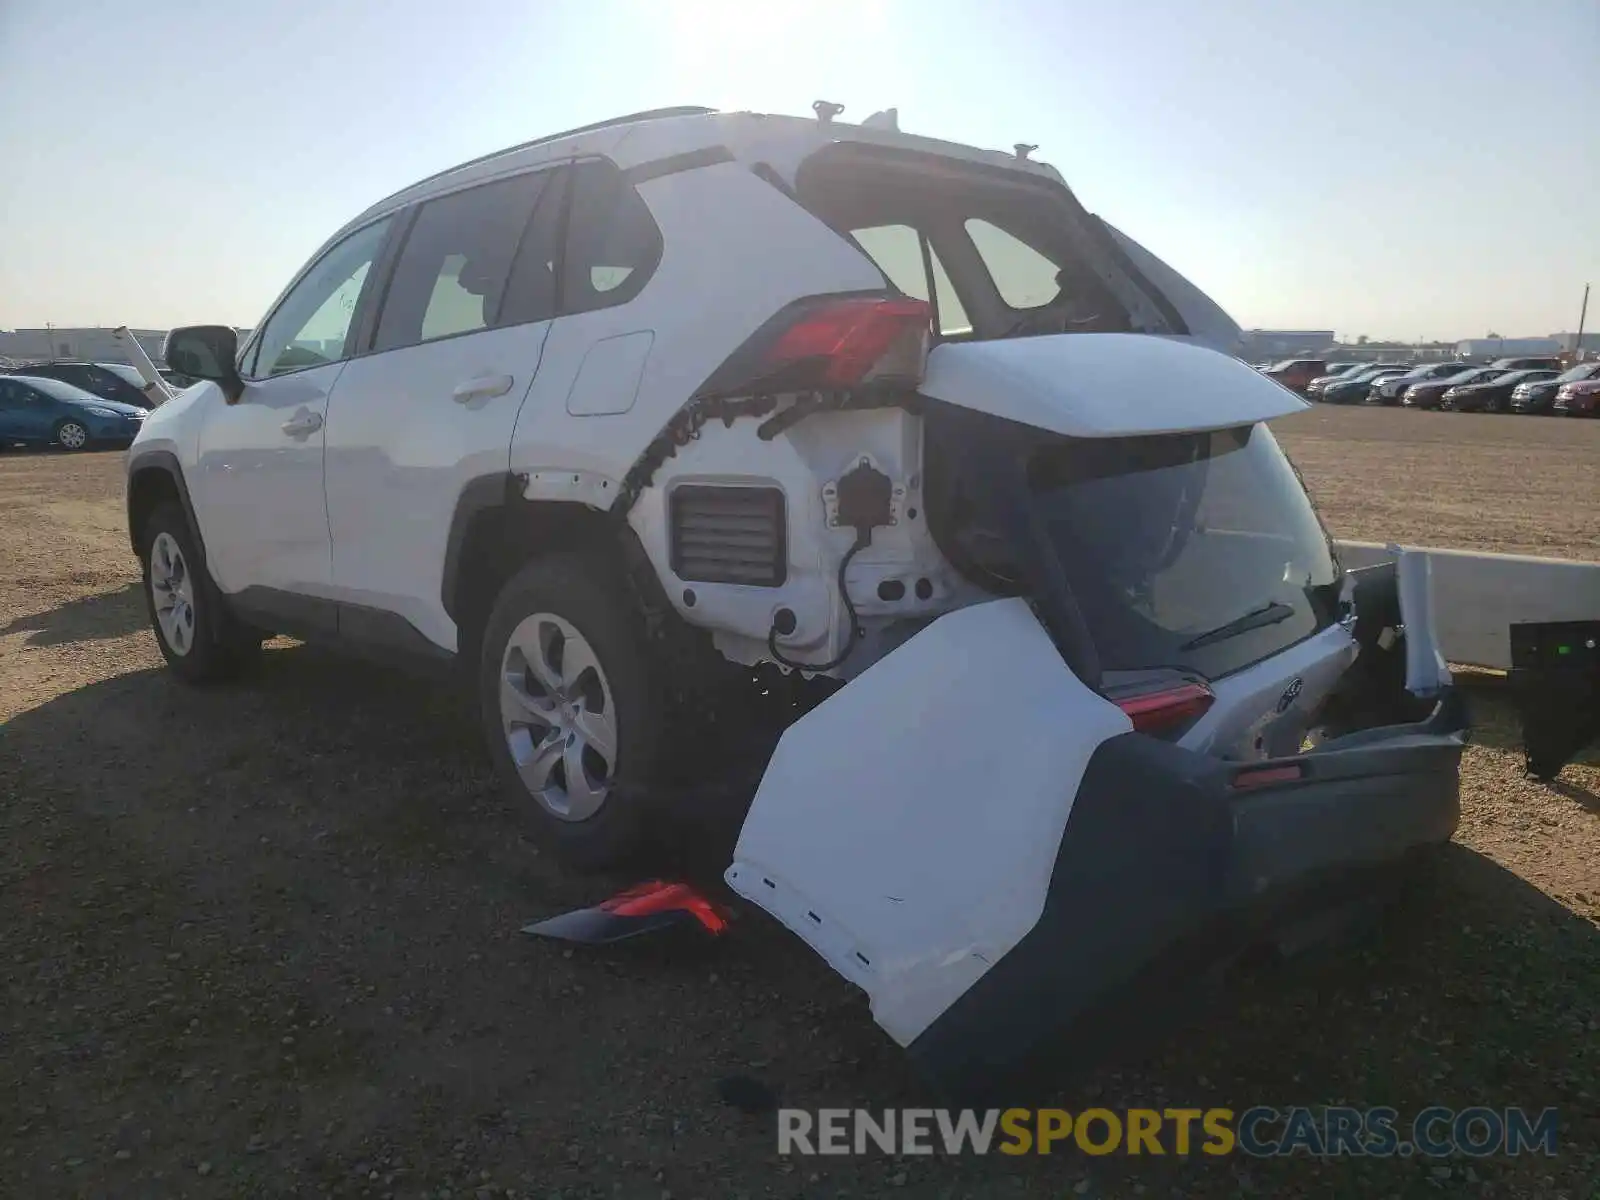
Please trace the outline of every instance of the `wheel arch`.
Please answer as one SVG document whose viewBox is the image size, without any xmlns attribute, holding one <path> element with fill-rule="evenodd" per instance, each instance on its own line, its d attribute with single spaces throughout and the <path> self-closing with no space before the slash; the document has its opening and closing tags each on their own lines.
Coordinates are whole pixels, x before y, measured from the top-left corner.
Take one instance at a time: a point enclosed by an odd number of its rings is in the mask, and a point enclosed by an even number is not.
<svg viewBox="0 0 1600 1200">
<path fill-rule="evenodd" d="M 477 642 L 501 586 L 531 558 L 556 553 L 580 553 L 613 571 L 620 586 L 632 585 L 647 608 L 666 603 L 664 592 L 633 529 L 622 519 L 585 503 L 569 500 L 530 500 L 522 495 L 522 480 L 511 472 L 478 477 L 463 487 L 450 525 L 441 582 L 441 604 L 459 630 L 458 652 L 467 662 L 475 657 Z"/>
<path fill-rule="evenodd" d="M 130 545 L 136 556 L 142 556 L 143 548 L 141 542 L 144 528 L 150 516 L 161 503 L 175 501 L 182 507 L 202 563 L 206 561 L 206 547 L 180 463 L 173 452 L 153 449 L 130 461 L 126 494 L 126 508 Z"/>
</svg>

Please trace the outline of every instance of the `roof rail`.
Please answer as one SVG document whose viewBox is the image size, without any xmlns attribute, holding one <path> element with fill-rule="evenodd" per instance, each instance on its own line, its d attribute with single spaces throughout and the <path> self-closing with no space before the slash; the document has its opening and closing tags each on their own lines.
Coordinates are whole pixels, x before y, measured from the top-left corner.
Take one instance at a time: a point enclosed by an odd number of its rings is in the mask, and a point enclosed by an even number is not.
<svg viewBox="0 0 1600 1200">
<path fill-rule="evenodd" d="M 686 116 L 710 115 L 719 110 L 705 106 L 681 105 L 646 110 L 600 121 L 544 136 L 459 163 L 409 184 L 379 201 L 377 205 L 383 205 L 397 196 L 461 170 L 507 155 L 569 137 L 617 126 L 650 120 Z"/>
</svg>

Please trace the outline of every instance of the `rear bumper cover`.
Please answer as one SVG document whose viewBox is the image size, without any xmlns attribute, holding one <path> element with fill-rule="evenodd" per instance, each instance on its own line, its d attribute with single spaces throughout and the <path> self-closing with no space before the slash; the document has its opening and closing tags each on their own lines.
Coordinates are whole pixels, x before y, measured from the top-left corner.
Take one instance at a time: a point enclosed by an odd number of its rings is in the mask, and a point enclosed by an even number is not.
<svg viewBox="0 0 1600 1200">
<path fill-rule="evenodd" d="M 1421 847 L 1449 841 L 1459 821 L 1459 762 L 1465 739 L 1464 705 L 1452 688 L 1444 690 L 1428 720 L 1353 733 L 1296 758 L 1248 765 L 1302 770 L 1299 780 L 1244 788 L 1235 785 L 1239 764 L 1230 765 L 1142 735 L 1128 734 L 1101 743 L 1088 765 L 1061 840 L 1043 914 L 1030 932 L 907 1047 L 912 1059 L 931 1081 L 951 1094 L 1006 1100 L 995 1093 L 1043 1051 L 1066 1069 L 1099 1058 L 1122 1035 L 1141 1036 L 1188 1004 L 1176 983 L 1271 937 L 1275 931 L 1359 893 L 1364 880 Z"/>
</svg>

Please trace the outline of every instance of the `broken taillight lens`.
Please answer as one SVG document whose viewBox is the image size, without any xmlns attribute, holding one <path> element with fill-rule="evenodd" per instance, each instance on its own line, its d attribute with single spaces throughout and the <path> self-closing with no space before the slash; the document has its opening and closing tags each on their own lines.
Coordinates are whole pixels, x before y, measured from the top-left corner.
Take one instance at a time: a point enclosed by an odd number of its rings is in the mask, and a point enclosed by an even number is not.
<svg viewBox="0 0 1600 1200">
<path fill-rule="evenodd" d="M 802 364 L 811 368 L 819 385 L 850 386 L 872 378 L 890 376 L 914 383 L 920 381 L 932 308 L 925 302 L 913 299 L 855 299 L 827 303 L 808 313 L 783 332 L 766 355 L 766 367 L 777 373 Z"/>
<path fill-rule="evenodd" d="M 927 302 L 903 297 L 851 296 L 815 298 L 790 306 L 762 328 L 709 379 L 700 394 L 729 395 L 768 392 L 850 388 L 868 382 L 918 384 L 922 378 L 930 338 L 932 309 Z"/>
<path fill-rule="evenodd" d="M 1137 733 L 1160 733 L 1191 721 L 1208 710 L 1215 698 L 1210 688 L 1199 682 L 1186 682 L 1169 687 L 1116 697 L 1114 701 L 1129 717 Z"/>
</svg>

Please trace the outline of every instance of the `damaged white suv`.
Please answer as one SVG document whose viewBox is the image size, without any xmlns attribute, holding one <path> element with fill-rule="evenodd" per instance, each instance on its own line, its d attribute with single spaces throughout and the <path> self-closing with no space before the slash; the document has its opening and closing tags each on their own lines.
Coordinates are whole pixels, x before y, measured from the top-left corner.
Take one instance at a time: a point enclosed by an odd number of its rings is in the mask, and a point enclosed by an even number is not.
<svg viewBox="0 0 1600 1200">
<path fill-rule="evenodd" d="M 167 364 L 203 381 L 150 415 L 128 456 L 127 514 L 162 652 L 177 675 L 197 682 L 229 676 L 278 632 L 400 661 L 467 668 L 498 771 L 534 826 L 575 864 L 612 865 L 730 776 L 748 774 L 729 884 L 783 921 L 871 995 L 879 1022 L 947 1079 L 982 1074 L 1028 1047 L 1036 1020 L 1061 1018 L 1201 924 L 1279 928 L 1321 884 L 1449 838 L 1456 823 L 1460 714 L 1426 625 L 1426 580 L 1405 564 L 1346 578 L 1307 496 L 1265 422 L 1306 405 L 1228 353 L 1239 330 L 1199 289 L 1083 207 L 1055 170 L 1029 159 L 901 134 L 891 112 L 851 126 L 820 103 L 816 120 L 674 108 L 541 139 L 443 172 L 379 203 L 332 236 L 243 344 L 220 325 L 173 330 Z"/>
</svg>

